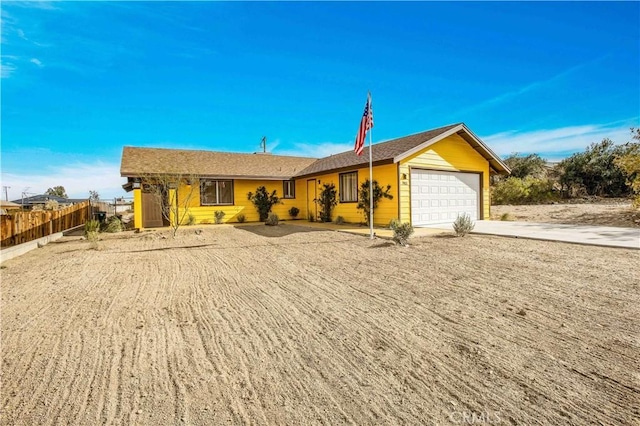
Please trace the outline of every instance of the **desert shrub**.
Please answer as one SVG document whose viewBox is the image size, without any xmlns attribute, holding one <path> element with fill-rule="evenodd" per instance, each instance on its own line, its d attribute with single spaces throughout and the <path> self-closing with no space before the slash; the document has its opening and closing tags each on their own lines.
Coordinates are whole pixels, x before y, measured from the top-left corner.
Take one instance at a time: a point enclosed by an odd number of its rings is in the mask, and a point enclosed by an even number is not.
<svg viewBox="0 0 640 426">
<path fill-rule="evenodd" d="M 196 224 L 196 219 L 195 215 L 191 214 L 189 214 L 187 223 L 185 223 L 189 226 L 192 226 Z"/>
<path fill-rule="evenodd" d="M 402 246 L 407 246 L 409 237 L 414 233 L 414 229 L 409 222 L 403 223 L 396 219 L 395 219 L 390 222 L 389 226 L 393 231 L 393 241 Z"/>
<path fill-rule="evenodd" d="M 273 213 L 269 213 L 267 219 L 265 220 L 265 224 L 270 226 L 274 226 L 278 225 L 279 221 L 279 218 L 277 214 Z"/>
<path fill-rule="evenodd" d="M 508 213 L 503 213 L 500 218 L 500 221 L 510 221 L 511 219 L 511 217 L 509 213 L 507 212 Z"/>
<path fill-rule="evenodd" d="M 320 208 L 320 220 L 323 222 L 331 222 L 332 218 L 332 213 L 333 209 L 337 204 L 337 191 L 333 183 L 325 183 L 318 199 L 316 201 Z"/>
<path fill-rule="evenodd" d="M 464 236 L 473 230 L 475 226 L 471 219 L 471 218 L 467 213 L 460 215 L 459 214 L 453 224 L 453 228 L 456 236 L 462 237 Z"/>
<path fill-rule="evenodd" d="M 225 212 L 223 211 L 218 210 L 214 212 L 214 217 L 216 225 L 217 224 L 221 224 L 223 223 L 223 219 L 225 215 Z"/>
<path fill-rule="evenodd" d="M 293 218 L 296 218 L 298 215 L 300 211 L 300 209 L 294 206 L 295 207 L 291 207 L 288 211 L 289 216 Z"/>
<path fill-rule="evenodd" d="M 265 221 L 268 217 L 269 213 L 270 213 L 273 206 L 281 203 L 280 198 L 276 194 L 275 189 L 270 195 L 267 191 L 265 186 L 259 186 L 254 193 L 250 192 L 247 194 L 248 198 L 254 205 L 259 214 L 259 221 Z"/>
<path fill-rule="evenodd" d="M 361 185 L 358 194 L 358 200 L 357 209 L 363 210 L 363 211 L 367 225 L 370 219 L 370 200 L 369 196 L 370 190 L 369 191 L 370 185 L 368 178 Z M 372 185 L 373 189 L 373 211 L 377 208 L 379 202 L 382 198 L 393 199 L 393 196 L 389 193 L 392 185 L 387 185 L 384 189 L 379 186 L 378 182 L 374 180 Z"/>
<path fill-rule="evenodd" d="M 125 229 L 124 228 L 122 221 L 116 216 L 112 216 L 107 219 L 107 220 L 103 225 L 101 230 L 104 232 L 111 233 L 116 233 L 121 232 Z"/>
<path fill-rule="evenodd" d="M 54 200 L 47 200 L 44 205 L 44 209 L 47 210 L 58 210 L 59 206 L 59 205 L 58 201 Z"/>
<path fill-rule="evenodd" d="M 246 219 L 245 215 L 241 213 L 236 216 L 237 223 L 244 223 Z"/>
<path fill-rule="evenodd" d="M 87 239 L 90 243 L 90 249 L 98 249 L 97 241 L 98 243 L 98 235 L 100 228 L 100 222 L 96 220 L 90 220 L 85 223 L 84 228 L 84 234 Z"/>
<path fill-rule="evenodd" d="M 337 216 L 336 220 L 335 221 L 336 224 L 341 225 L 345 223 L 344 218 L 341 216 Z"/>
<path fill-rule="evenodd" d="M 524 178 L 510 177 L 495 184 L 492 188 L 492 200 L 493 204 L 529 204 L 549 202 L 558 198 L 557 194 L 554 190 L 554 183 L 549 179 L 528 176 Z"/>
<path fill-rule="evenodd" d="M 89 232 L 95 232 L 95 233 L 99 232 L 100 228 L 100 222 L 97 220 L 88 220 L 84 225 L 84 232 L 86 237 Z"/>
</svg>

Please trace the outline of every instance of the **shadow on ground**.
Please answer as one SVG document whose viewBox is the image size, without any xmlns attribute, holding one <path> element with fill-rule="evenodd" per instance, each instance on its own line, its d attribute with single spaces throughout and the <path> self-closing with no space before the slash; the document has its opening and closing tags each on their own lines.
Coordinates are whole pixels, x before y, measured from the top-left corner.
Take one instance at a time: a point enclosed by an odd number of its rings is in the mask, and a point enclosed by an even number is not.
<svg viewBox="0 0 640 426">
<path fill-rule="evenodd" d="M 326 231 L 325 229 L 321 229 L 309 227 L 284 224 L 280 224 L 276 226 L 258 225 L 235 225 L 234 227 L 240 230 L 250 232 L 256 235 L 272 238 L 281 237 L 297 233 L 318 232 Z"/>
</svg>

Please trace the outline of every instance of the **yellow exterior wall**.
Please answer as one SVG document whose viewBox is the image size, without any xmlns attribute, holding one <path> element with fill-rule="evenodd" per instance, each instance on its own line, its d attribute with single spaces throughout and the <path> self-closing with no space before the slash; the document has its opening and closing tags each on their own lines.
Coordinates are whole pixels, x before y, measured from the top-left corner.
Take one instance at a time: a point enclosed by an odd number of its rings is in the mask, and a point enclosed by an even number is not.
<svg viewBox="0 0 640 426">
<path fill-rule="evenodd" d="M 272 208 L 272 212 L 276 213 L 280 219 L 291 219 L 287 211 L 292 207 L 297 207 L 300 211 L 298 218 L 307 218 L 304 214 L 305 208 L 306 193 L 303 183 L 296 182 L 295 199 L 283 199 L 283 181 L 259 180 L 234 180 L 234 205 L 200 206 L 200 186 L 198 182 L 192 186 L 181 185 L 178 195 L 179 203 L 184 203 L 189 197 L 189 193 L 193 190 L 188 207 L 189 211 L 185 216 L 183 222 L 187 222 L 191 213 L 195 216 L 197 224 L 215 223 L 214 212 L 220 210 L 226 212 L 222 223 L 237 222 L 237 216 L 241 213 L 245 215 L 245 222 L 255 222 L 259 220 L 259 215 L 252 202 L 248 200 L 247 193 L 256 191 L 259 186 L 265 186 L 269 193 L 276 189 L 276 195 L 281 197 L 281 204 L 276 205 Z"/>
<path fill-rule="evenodd" d="M 411 222 L 410 185 L 410 167 L 436 170 L 482 172 L 482 207 L 483 219 L 488 220 L 490 216 L 489 163 L 459 135 L 452 135 L 403 160 L 398 164 L 390 164 L 374 166 L 373 177 L 381 186 L 391 185 L 390 193 L 394 199 L 381 199 L 374 213 L 374 225 L 379 226 L 387 226 L 392 219 L 397 218 L 402 222 Z M 259 215 L 252 203 L 247 198 L 247 192 L 254 192 L 258 186 L 264 185 L 269 192 L 275 190 L 280 198 L 283 194 L 283 182 L 279 180 L 247 180 L 239 179 L 234 181 L 234 205 L 200 206 L 200 184 L 195 182 L 192 186 L 182 184 L 177 192 L 180 205 L 184 203 L 190 192 L 192 193 L 183 222 L 187 222 L 190 214 L 194 214 L 197 224 L 215 223 L 214 212 L 220 209 L 226 213 L 223 222 L 237 222 L 237 214 L 244 213 L 246 222 L 255 222 L 259 220 Z M 307 220 L 310 213 L 317 216 L 318 208 L 311 200 L 320 194 L 324 183 L 333 183 L 338 193 L 338 203 L 331 214 L 333 219 L 342 216 L 347 223 L 361 223 L 365 221 L 363 211 L 357 209 L 357 203 L 339 203 L 339 173 L 330 173 L 295 179 L 295 199 L 281 199 L 282 203 L 273 207 L 272 211 L 282 219 L 291 219 L 287 211 L 294 206 L 301 210 L 297 218 Z M 140 189 L 134 189 L 134 224 L 136 228 L 142 228 L 142 195 Z M 344 171 L 346 172 L 358 171 L 358 187 L 369 178 L 368 166 Z M 309 212 L 308 204 L 313 210 Z M 308 188 L 312 193 L 308 195 Z"/>
<path fill-rule="evenodd" d="M 141 189 L 133 189 L 133 196 L 134 224 L 134 228 L 138 229 L 142 229 L 142 194 Z"/>
<path fill-rule="evenodd" d="M 398 177 L 396 164 L 387 164 L 389 165 L 374 166 L 373 171 L 373 180 L 377 181 L 380 186 L 384 188 L 388 185 L 392 185 L 389 193 L 394 197 L 391 200 L 384 198 L 379 201 L 378 206 L 374 212 L 374 225 L 381 226 L 387 226 L 391 220 L 398 217 L 398 194 L 397 187 Z M 318 197 L 325 183 L 333 183 L 336 187 L 338 202 L 332 213 L 332 219 L 335 220 L 338 216 L 342 216 L 346 222 L 353 223 L 365 223 L 364 211 L 357 209 L 357 202 L 347 203 L 341 203 L 339 200 L 339 174 L 344 172 L 319 175 L 309 178 L 302 178 L 303 183 L 302 187 L 304 191 L 303 195 L 306 196 L 306 187 L 308 179 L 315 179 L 315 184 Z M 345 172 L 358 171 L 358 188 L 364 181 L 369 179 L 369 170 L 367 166 L 364 168 L 356 168 L 352 170 L 345 170 Z M 304 206 L 305 218 L 308 218 L 308 213 L 306 207 L 306 198 L 301 199 Z"/>
<path fill-rule="evenodd" d="M 488 220 L 490 216 L 489 163 L 461 137 L 454 134 L 401 161 L 399 171 L 401 178 L 406 177 L 400 181 L 400 192 L 401 196 L 400 209 L 400 222 L 411 222 L 410 189 L 410 167 L 448 171 L 465 171 L 482 172 L 482 194 L 481 198 L 482 204 L 483 219 Z"/>
</svg>

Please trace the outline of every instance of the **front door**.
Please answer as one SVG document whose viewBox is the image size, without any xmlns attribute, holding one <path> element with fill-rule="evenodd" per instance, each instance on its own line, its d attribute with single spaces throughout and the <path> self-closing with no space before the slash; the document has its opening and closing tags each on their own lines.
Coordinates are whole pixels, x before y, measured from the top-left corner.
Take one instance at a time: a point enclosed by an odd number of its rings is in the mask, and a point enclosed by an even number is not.
<svg viewBox="0 0 640 426">
<path fill-rule="evenodd" d="M 317 197 L 317 187 L 315 179 L 308 179 L 307 182 L 307 220 L 313 220 L 313 221 L 317 220 L 317 205 L 315 201 Z"/>
<path fill-rule="evenodd" d="M 151 192 L 142 192 L 142 224 L 143 228 L 164 227 L 164 223 L 160 201 L 158 196 Z"/>
</svg>

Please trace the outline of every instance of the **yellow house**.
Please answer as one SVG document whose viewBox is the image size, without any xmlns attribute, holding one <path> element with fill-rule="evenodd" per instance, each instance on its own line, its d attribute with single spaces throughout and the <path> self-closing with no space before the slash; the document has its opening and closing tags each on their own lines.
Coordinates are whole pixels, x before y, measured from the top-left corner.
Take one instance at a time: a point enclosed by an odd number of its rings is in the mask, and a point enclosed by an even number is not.
<svg viewBox="0 0 640 426">
<path fill-rule="evenodd" d="M 180 176 L 182 181 L 175 189 L 168 187 L 167 194 L 176 195 L 185 212 L 195 217 L 196 223 L 213 223 L 215 210 L 225 211 L 224 222 L 236 222 L 240 213 L 249 221 L 258 221 L 258 213 L 247 197 L 247 192 L 254 192 L 258 186 L 265 186 L 270 193 L 274 189 L 283 202 L 272 209 L 280 218 L 287 218 L 290 207 L 297 207 L 300 211 L 299 218 L 317 220 L 319 211 L 315 201 L 325 183 L 333 183 L 338 191 L 338 202 L 331 217 L 342 216 L 346 222 L 364 222 L 363 211 L 357 209 L 359 187 L 369 176 L 369 152 L 366 146 L 362 157 L 350 151 L 319 159 L 261 154 L 248 154 L 124 147 L 120 174 L 129 180 L 123 187 L 134 192 L 135 228 L 141 228 L 168 225 L 160 212 L 160 207 L 148 189 L 154 176 L 167 175 Z M 490 174 L 509 174 L 509 170 L 502 160 L 463 124 L 459 123 L 376 144 L 373 148 L 373 178 L 382 187 L 390 186 L 391 199 L 382 198 L 374 212 L 374 225 L 385 226 L 394 218 L 417 226 L 450 223 L 460 214 L 469 214 L 473 220 L 489 220 L 490 197 L 489 180 Z"/>
</svg>

